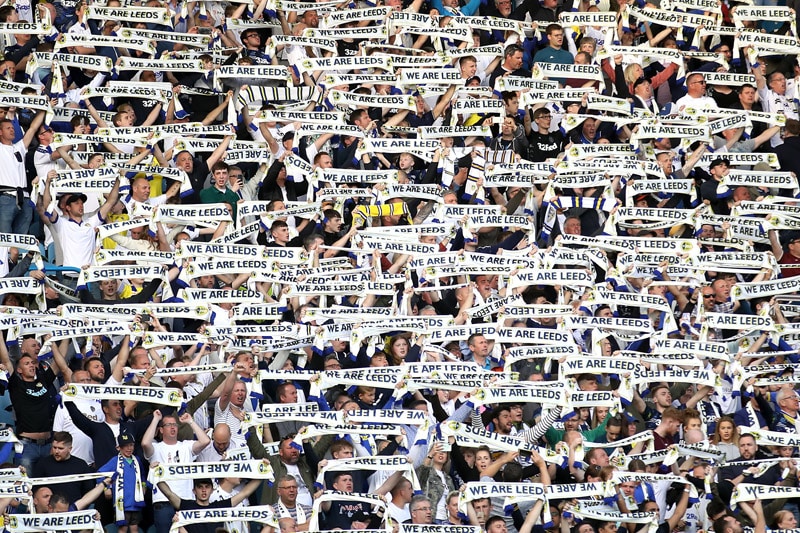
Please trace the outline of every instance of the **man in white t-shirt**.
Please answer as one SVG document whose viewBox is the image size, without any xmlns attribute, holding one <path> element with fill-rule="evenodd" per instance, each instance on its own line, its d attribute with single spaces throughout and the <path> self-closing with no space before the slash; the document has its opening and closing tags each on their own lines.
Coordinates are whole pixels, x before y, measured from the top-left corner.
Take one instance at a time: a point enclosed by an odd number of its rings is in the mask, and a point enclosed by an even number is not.
<svg viewBox="0 0 800 533">
<path fill-rule="evenodd" d="M 702 73 L 695 72 L 687 76 L 686 82 L 687 94 L 677 100 L 675 104 L 680 110 L 689 109 L 696 111 L 713 110 L 719 109 L 714 99 L 706 95 L 706 82 Z"/>
<path fill-rule="evenodd" d="M 786 118 L 799 119 L 797 106 L 795 102 L 798 95 L 796 79 L 787 79 L 784 73 L 779 70 L 774 71 L 765 78 L 758 63 L 751 65 L 751 71 L 755 77 L 760 101 L 764 112 L 785 114 Z M 778 132 L 769 140 L 772 147 L 778 146 L 784 142 Z"/>
<path fill-rule="evenodd" d="M 197 424 L 194 419 L 189 413 L 185 413 L 178 418 L 175 414 L 163 415 L 160 410 L 155 410 L 151 423 L 144 435 L 142 441 L 142 448 L 146 459 L 151 463 L 165 463 L 169 464 L 194 462 L 195 458 L 210 442 L 208 435 Z M 157 533 L 168 533 L 170 529 L 175 510 L 165 495 L 159 489 L 153 488 L 153 497 L 154 520 Z M 191 479 L 169 481 L 172 492 L 184 499 L 192 499 L 193 484 Z M 198 440 L 177 441 L 179 421 L 190 425 Z M 161 436 L 161 442 L 153 442 L 157 429 Z"/>
<path fill-rule="evenodd" d="M 120 182 L 117 178 L 106 202 L 101 206 L 96 215 L 84 217 L 84 204 L 88 197 L 82 193 L 69 193 L 64 208 L 64 216 L 60 216 L 56 213 L 44 212 L 45 222 L 51 226 L 55 240 L 60 245 L 63 255 L 63 266 L 80 268 L 94 263 L 94 257 L 96 228 L 103 224 L 111 209 L 117 203 Z M 43 205 L 46 209 L 51 203 L 51 183 L 54 173 L 48 173 L 43 198 Z"/>
</svg>

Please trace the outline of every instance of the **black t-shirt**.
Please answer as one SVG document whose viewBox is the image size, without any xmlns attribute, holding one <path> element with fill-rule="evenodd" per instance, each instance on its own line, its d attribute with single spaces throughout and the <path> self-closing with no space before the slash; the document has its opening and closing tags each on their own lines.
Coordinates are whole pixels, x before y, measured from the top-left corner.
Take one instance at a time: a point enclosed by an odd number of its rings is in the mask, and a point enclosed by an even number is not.
<svg viewBox="0 0 800 533">
<path fill-rule="evenodd" d="M 181 499 L 180 510 L 184 511 L 191 510 L 199 510 L 214 508 L 228 508 L 232 507 L 230 498 L 212 502 L 205 506 L 199 504 L 194 500 Z M 206 523 L 191 524 L 183 526 L 189 533 L 214 533 L 219 528 L 225 528 L 224 522 L 204 522 Z"/>
<path fill-rule="evenodd" d="M 341 501 L 335 501 L 331 503 L 330 510 L 325 513 L 325 529 L 332 529 L 336 528 L 345 529 L 351 529 L 353 519 L 351 518 L 357 513 L 370 513 L 370 506 L 363 502 Z"/>
<path fill-rule="evenodd" d="M 556 131 L 543 134 L 539 132 L 532 131 L 528 138 L 529 145 L 528 156 L 529 160 L 535 162 L 541 162 L 549 158 L 554 158 L 563 151 L 565 144 L 565 137 L 560 131 Z"/>
<path fill-rule="evenodd" d="M 16 425 L 17 433 L 25 433 L 48 432 L 52 431 L 53 424 L 56 407 L 55 399 L 57 392 L 54 382 L 56 375 L 49 366 L 43 369 L 39 366 L 35 380 L 29 382 L 22 380 L 15 371 L 9 379 L 9 391 L 12 404 L 16 414 Z"/>
<path fill-rule="evenodd" d="M 189 175 L 190 182 L 192 186 L 193 191 L 181 200 L 181 203 L 190 204 L 201 203 L 199 194 L 202 190 L 209 173 L 209 168 L 206 162 L 198 158 L 194 158 L 193 170 Z"/>
</svg>

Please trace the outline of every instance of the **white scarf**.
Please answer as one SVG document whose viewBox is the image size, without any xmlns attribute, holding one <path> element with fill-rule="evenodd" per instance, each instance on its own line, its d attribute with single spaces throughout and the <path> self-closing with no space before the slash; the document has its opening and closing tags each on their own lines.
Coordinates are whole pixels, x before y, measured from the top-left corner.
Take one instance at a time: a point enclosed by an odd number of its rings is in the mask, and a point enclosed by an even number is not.
<svg viewBox="0 0 800 533">
<path fill-rule="evenodd" d="M 119 454 L 116 469 L 114 494 L 115 502 L 115 515 L 117 525 L 125 525 L 124 490 L 124 471 L 126 458 Z M 133 463 L 135 472 L 134 493 L 134 502 L 144 502 L 144 495 L 141 481 L 141 474 L 139 462 L 133 455 L 131 459 Z"/>
</svg>

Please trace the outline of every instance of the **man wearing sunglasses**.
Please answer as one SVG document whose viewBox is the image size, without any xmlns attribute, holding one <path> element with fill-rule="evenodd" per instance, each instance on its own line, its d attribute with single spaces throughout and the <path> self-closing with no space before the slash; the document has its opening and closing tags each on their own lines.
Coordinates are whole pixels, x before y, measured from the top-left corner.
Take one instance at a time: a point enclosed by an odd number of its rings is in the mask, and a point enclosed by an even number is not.
<svg viewBox="0 0 800 533">
<path fill-rule="evenodd" d="M 34 118 L 30 126 L 21 140 L 14 142 L 16 135 L 14 124 L 11 120 L 7 119 L 0 120 L 0 233 L 27 234 L 32 220 L 33 210 L 28 199 L 29 195 L 25 190 L 28 184 L 26 176 L 25 157 L 29 146 L 39 129 L 44 117 L 44 111 L 40 111 Z"/>
</svg>

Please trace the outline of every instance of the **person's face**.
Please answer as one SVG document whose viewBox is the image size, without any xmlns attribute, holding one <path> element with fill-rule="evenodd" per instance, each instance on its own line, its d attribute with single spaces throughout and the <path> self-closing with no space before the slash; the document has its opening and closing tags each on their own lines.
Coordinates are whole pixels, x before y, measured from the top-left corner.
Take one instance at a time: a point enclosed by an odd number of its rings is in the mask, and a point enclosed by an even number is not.
<svg viewBox="0 0 800 533">
<path fill-rule="evenodd" d="M 331 455 L 336 459 L 346 459 L 354 457 L 354 452 L 353 447 L 345 446 Z"/>
<path fill-rule="evenodd" d="M 797 412 L 798 408 L 800 405 L 800 399 L 797 394 L 792 391 L 786 391 L 785 395 L 779 403 L 780 408 L 784 411 L 789 412 Z"/>
<path fill-rule="evenodd" d="M 353 490 L 353 483 L 351 475 L 341 475 L 333 484 L 334 489 L 344 492 L 351 493 Z"/>
<path fill-rule="evenodd" d="M 685 421 L 684 428 L 686 431 L 695 429 L 700 430 L 702 426 L 702 421 L 698 418 L 690 418 Z"/>
<path fill-rule="evenodd" d="M 146 179 L 139 179 L 134 182 L 132 189 L 132 195 L 133 199 L 139 202 L 146 202 L 150 195 L 150 182 Z"/>
<path fill-rule="evenodd" d="M 620 438 L 622 430 L 622 426 L 611 425 L 607 425 L 606 430 L 607 442 L 615 442 Z"/>
<path fill-rule="evenodd" d="M 52 493 L 51 489 L 45 487 L 36 491 L 33 497 L 34 506 L 38 512 L 42 513 L 46 513 L 48 508 L 50 504 L 50 500 Z"/>
<path fill-rule="evenodd" d="M 608 466 L 609 462 L 609 458 L 605 450 L 601 448 L 597 448 L 594 454 L 593 463 L 599 466 L 603 467 Z"/>
<path fill-rule="evenodd" d="M 499 412 L 497 417 L 493 419 L 495 425 L 495 429 L 498 433 L 503 434 L 508 434 L 512 427 L 512 418 L 510 412 L 506 410 Z"/>
<path fill-rule="evenodd" d="M 620 488 L 625 496 L 632 497 L 634 493 L 636 486 L 635 482 L 630 481 L 630 482 L 621 483 Z"/>
<path fill-rule="evenodd" d="M 565 221 L 564 228 L 564 233 L 570 235 L 581 235 L 581 223 L 579 219 L 575 218 L 571 218 Z"/>
<path fill-rule="evenodd" d="M 213 486 L 207 483 L 203 483 L 194 487 L 193 492 L 194 490 L 195 497 L 198 502 L 206 502 L 208 501 L 213 490 Z"/>
<path fill-rule="evenodd" d="M 318 14 L 316 10 L 310 10 L 305 13 L 303 17 L 303 21 L 308 27 L 313 28 L 317 28 L 319 23 Z"/>
<path fill-rule="evenodd" d="M 592 56 L 594 55 L 595 49 L 595 45 L 591 43 L 582 43 L 580 46 L 579 51 L 588 53 Z"/>
<path fill-rule="evenodd" d="M 730 442 L 733 436 L 734 428 L 732 423 L 726 420 L 721 422 L 718 427 L 719 437 L 722 442 Z"/>
<path fill-rule="evenodd" d="M 522 422 L 523 414 L 523 409 L 521 405 L 511 405 L 510 408 L 510 414 L 512 423 Z"/>
<path fill-rule="evenodd" d="M 325 226 L 326 231 L 334 233 L 340 231 L 343 224 L 342 217 L 335 216 L 328 221 Z"/>
<path fill-rule="evenodd" d="M 497 521 L 493 522 L 487 530 L 486 529 L 487 533 L 507 533 L 507 527 L 504 521 L 495 520 Z"/>
<path fill-rule="evenodd" d="M 290 445 L 291 441 L 290 439 L 285 439 L 282 443 L 279 449 L 279 454 L 281 459 L 285 464 L 292 465 L 296 465 L 299 460 L 300 455 L 297 449 Z"/>
<path fill-rule="evenodd" d="M 21 348 L 21 352 L 29 355 L 38 356 L 38 354 L 41 349 L 41 343 L 34 337 L 23 339 Z M 35 361 L 34 364 L 35 368 L 38 368 L 38 361 Z"/>
<path fill-rule="evenodd" d="M 508 57 L 507 69 L 512 71 L 521 68 L 523 60 L 523 51 L 517 51 Z"/>
<path fill-rule="evenodd" d="M 160 430 L 161 430 L 162 440 L 171 443 L 175 442 L 177 440 L 178 428 L 178 420 L 173 417 L 163 417 L 161 421 L 161 425 Z"/>
<path fill-rule="evenodd" d="M 122 456 L 127 458 L 131 458 L 133 454 L 135 446 L 135 444 L 134 443 L 130 443 L 119 447 L 119 451 Z"/>
<path fill-rule="evenodd" d="M 490 508 L 490 504 L 488 500 L 484 499 L 485 500 L 477 500 L 472 503 L 475 512 L 478 517 L 480 522 L 483 523 L 489 518 Z"/>
<path fill-rule="evenodd" d="M 564 33 L 562 29 L 557 29 L 548 34 L 549 45 L 554 48 L 561 48 L 563 43 Z"/>
<path fill-rule="evenodd" d="M 701 96 L 705 93 L 706 89 L 706 83 L 702 75 L 697 76 L 693 76 L 688 82 L 688 92 L 691 96 L 696 98 Z"/>
<path fill-rule="evenodd" d="M 599 532 L 602 533 L 616 533 L 618 528 L 617 529 L 616 523 L 610 522 L 608 522 L 599 528 Z"/>
<path fill-rule="evenodd" d="M 213 445 L 215 449 L 218 453 L 222 453 L 228 450 L 230 443 L 230 432 L 225 430 L 215 429 L 212 435 L 212 439 Z"/>
<path fill-rule="evenodd" d="M 656 391 L 654 397 L 654 402 L 659 406 L 665 408 L 670 406 L 672 402 L 671 394 L 668 388 L 661 388 Z"/>
<path fill-rule="evenodd" d="M 477 71 L 477 65 L 476 61 L 471 60 L 467 60 L 462 63 L 460 67 L 461 67 L 461 75 L 463 79 L 468 79 L 475 75 Z"/>
<path fill-rule="evenodd" d="M 730 295 L 730 283 L 725 280 L 718 280 L 713 283 L 712 286 L 716 295 L 716 302 L 723 302 L 727 301 Z"/>
<path fill-rule="evenodd" d="M 238 407 L 242 407 L 244 403 L 247 396 L 247 392 L 246 385 L 242 382 L 237 382 L 234 386 L 231 395 L 231 402 Z"/>
<path fill-rule="evenodd" d="M 290 239 L 290 235 L 288 226 L 281 226 L 271 230 L 272 237 L 277 243 L 284 244 L 288 243 Z"/>
<path fill-rule="evenodd" d="M 492 462 L 491 455 L 486 450 L 481 450 L 475 453 L 475 465 L 479 472 L 485 470 Z"/>
<path fill-rule="evenodd" d="M 740 438 L 739 445 L 739 450 L 742 460 L 749 460 L 753 459 L 757 450 L 757 447 L 753 438 L 749 436 L 744 436 Z"/>
<path fill-rule="evenodd" d="M 296 502 L 298 493 L 298 485 L 296 481 L 280 481 L 277 487 L 278 495 L 284 503 L 292 503 Z"/>
<path fill-rule="evenodd" d="M 105 370 L 104 366 L 101 361 L 97 360 L 92 360 L 88 365 L 86 369 L 88 372 L 92 380 L 98 383 L 102 383 L 105 379 Z"/>
<path fill-rule="evenodd" d="M 51 445 L 51 454 L 55 461 L 60 462 L 67 460 L 70 456 L 72 445 L 65 442 L 59 441 L 54 440 Z"/>
<path fill-rule="evenodd" d="M 778 526 L 781 529 L 793 529 L 797 527 L 797 520 L 792 512 L 784 513 L 783 518 L 779 521 Z"/>
<path fill-rule="evenodd" d="M 370 363 L 370 367 L 384 367 L 388 366 L 388 360 L 385 354 L 381 353 L 373 356 Z"/>
<path fill-rule="evenodd" d="M 25 357 L 20 359 L 17 365 L 16 370 L 19 375 L 25 380 L 29 381 L 35 378 L 36 376 L 37 363 L 35 359 L 31 357 Z"/>
<path fill-rule="evenodd" d="M 475 336 L 469 346 L 470 351 L 475 355 L 479 357 L 486 357 L 489 352 L 489 342 L 483 335 Z"/>
<path fill-rule="evenodd" d="M 755 102 L 756 92 L 755 88 L 751 87 L 743 87 L 739 93 L 739 101 L 744 105 L 751 106 Z"/>
<path fill-rule="evenodd" d="M 182 152 L 176 159 L 176 167 L 190 174 L 193 170 L 193 159 L 190 153 L 186 152 Z"/>
<path fill-rule="evenodd" d="M 512 8 L 512 4 L 511 0 L 496 0 L 495 3 L 496 7 L 499 12 L 503 17 L 507 17 L 511 14 Z"/>
<path fill-rule="evenodd" d="M 786 80 L 785 76 L 781 73 L 776 73 L 771 76 L 769 82 L 769 88 L 779 95 L 784 95 L 786 92 Z"/>
<path fill-rule="evenodd" d="M 226 188 L 228 181 L 228 174 L 227 169 L 219 169 L 214 171 L 214 178 L 215 186 L 220 189 Z"/>
<path fill-rule="evenodd" d="M 454 517 L 458 516 L 458 497 L 452 497 L 447 501 L 446 508 L 449 517 Z"/>
<path fill-rule="evenodd" d="M 15 137 L 13 124 L 9 123 L 3 123 L 0 127 L 0 139 L 6 144 L 11 144 Z"/>
<path fill-rule="evenodd" d="M 404 360 L 408 353 L 409 349 L 409 343 L 405 338 L 401 338 L 393 343 L 392 348 L 392 352 L 395 357 L 399 359 Z"/>
</svg>

